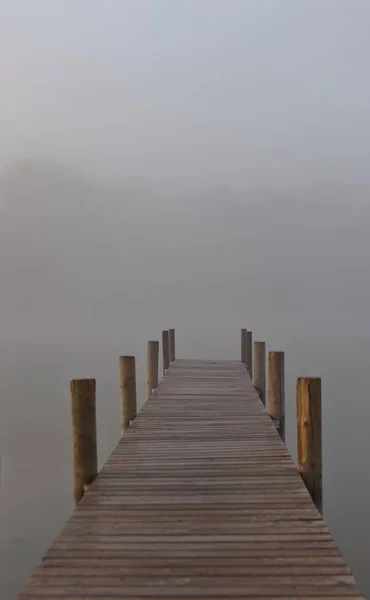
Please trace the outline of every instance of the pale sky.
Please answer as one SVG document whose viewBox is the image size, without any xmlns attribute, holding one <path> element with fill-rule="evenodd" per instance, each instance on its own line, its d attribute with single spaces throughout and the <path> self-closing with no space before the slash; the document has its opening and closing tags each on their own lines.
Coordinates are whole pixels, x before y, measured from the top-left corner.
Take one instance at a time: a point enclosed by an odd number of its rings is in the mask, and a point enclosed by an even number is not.
<svg viewBox="0 0 370 600">
<path fill-rule="evenodd" d="M 290 183 L 311 181 L 321 177 L 368 182 L 370 86 L 368 82 L 370 2 L 363 0 L 0 0 L 0 165 L 18 157 L 46 157 L 78 165 L 91 171 L 147 178 L 165 186 L 230 185 L 242 190 L 250 182 Z"/>
</svg>

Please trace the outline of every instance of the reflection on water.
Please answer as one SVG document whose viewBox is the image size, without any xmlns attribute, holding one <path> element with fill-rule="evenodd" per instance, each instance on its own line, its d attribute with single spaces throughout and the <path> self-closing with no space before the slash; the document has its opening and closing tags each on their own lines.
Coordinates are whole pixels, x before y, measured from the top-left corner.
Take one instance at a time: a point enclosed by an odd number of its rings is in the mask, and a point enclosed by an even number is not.
<svg viewBox="0 0 370 600">
<path fill-rule="evenodd" d="M 81 353 L 44 348 L 36 354 L 18 350 L 11 356 L 8 350 L 3 355 L 0 377 L 0 452 L 1 456 L 0 525 L 0 598 L 6 600 L 14 598 L 69 515 L 73 507 L 69 397 L 69 379 L 78 376 L 95 376 L 97 380 L 99 462 L 101 466 L 116 444 L 119 434 L 119 408 L 117 358 L 120 352 L 116 347 L 107 355 L 81 358 Z M 329 345 L 306 342 L 297 346 L 286 341 L 287 429 L 288 446 L 295 458 L 295 377 L 316 374 L 323 376 L 324 515 L 328 525 L 355 574 L 363 592 L 370 597 L 370 578 L 367 565 L 370 552 L 370 479 L 367 468 L 369 450 L 368 429 L 370 406 L 367 396 L 367 362 L 370 355 L 370 344 L 357 343 L 355 357 L 352 349 L 340 344 Z M 144 352 L 138 361 L 138 397 L 142 400 L 145 391 Z M 224 358 L 235 358 L 236 351 L 231 353 L 226 341 Z"/>
<path fill-rule="evenodd" d="M 69 490 L 66 484 L 70 476 L 69 469 L 56 464 L 31 464 L 27 462 L 19 463 L 9 457 L 3 457 L 2 464 L 2 477 L 0 509 L 0 544 L 1 552 L 0 564 L 1 598 L 12 598 L 29 572 L 33 565 L 37 562 L 55 534 L 59 526 L 68 515 L 71 508 L 71 500 Z"/>
</svg>

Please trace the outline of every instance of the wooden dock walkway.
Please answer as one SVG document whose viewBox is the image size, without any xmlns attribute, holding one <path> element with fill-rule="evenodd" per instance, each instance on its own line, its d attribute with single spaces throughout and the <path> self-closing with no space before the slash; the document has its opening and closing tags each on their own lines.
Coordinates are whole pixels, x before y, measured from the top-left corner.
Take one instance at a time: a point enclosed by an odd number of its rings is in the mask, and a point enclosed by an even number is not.
<svg viewBox="0 0 370 600">
<path fill-rule="evenodd" d="M 315 506 L 289 454 L 257 394 L 245 367 L 241 362 L 176 360 L 144 406 L 50 548 L 19 598 L 34 600 L 62 598 L 72 600 L 103 598 L 146 600 L 155 598 L 169 600 L 255 598 L 361 598 L 352 574 Z"/>
</svg>

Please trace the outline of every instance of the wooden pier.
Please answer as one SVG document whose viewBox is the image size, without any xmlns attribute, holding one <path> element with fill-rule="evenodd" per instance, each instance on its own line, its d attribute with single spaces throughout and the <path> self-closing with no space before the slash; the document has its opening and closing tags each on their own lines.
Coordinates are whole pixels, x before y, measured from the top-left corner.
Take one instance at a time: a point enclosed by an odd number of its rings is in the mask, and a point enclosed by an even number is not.
<svg viewBox="0 0 370 600">
<path fill-rule="evenodd" d="M 265 598 L 362 598 L 350 570 L 332 538 L 277 430 L 279 424 L 270 417 L 253 384 L 245 364 L 238 361 L 209 361 L 175 360 L 136 417 L 124 432 L 118 445 L 81 500 L 59 536 L 55 540 L 19 597 L 31 600 L 52 599 L 85 600 L 98 598 L 198 600 L 202 599 Z"/>
</svg>

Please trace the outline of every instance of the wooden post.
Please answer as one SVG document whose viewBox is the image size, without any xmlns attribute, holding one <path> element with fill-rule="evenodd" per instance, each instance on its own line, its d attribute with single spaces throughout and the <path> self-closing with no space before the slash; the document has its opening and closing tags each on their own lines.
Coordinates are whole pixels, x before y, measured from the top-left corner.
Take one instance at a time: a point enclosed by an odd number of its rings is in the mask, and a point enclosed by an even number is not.
<svg viewBox="0 0 370 600">
<path fill-rule="evenodd" d="M 162 349 L 163 375 L 165 374 L 170 365 L 169 341 L 169 331 L 167 330 L 163 330 L 162 333 Z"/>
<path fill-rule="evenodd" d="M 125 431 L 130 424 L 130 422 L 134 420 L 137 414 L 136 391 L 136 377 L 135 356 L 121 356 L 119 360 L 120 388 L 121 429 L 121 435 L 123 435 Z"/>
<path fill-rule="evenodd" d="M 322 513 L 323 504 L 322 503 L 322 426 L 321 403 L 321 378 L 302 378 L 297 379 L 297 422 L 298 444 L 298 468 L 304 482 L 318 510 Z"/>
<path fill-rule="evenodd" d="M 265 342 L 259 341 L 254 341 L 254 374 L 253 379 L 254 385 L 258 393 L 263 404 L 266 406 L 266 347 Z"/>
<path fill-rule="evenodd" d="M 74 496 L 76 504 L 81 500 L 87 488 L 93 481 L 97 474 L 97 444 L 96 421 L 96 384 L 95 379 L 81 379 L 70 381 L 72 417 L 73 457 L 74 483 Z"/>
<path fill-rule="evenodd" d="M 280 351 L 269 351 L 268 368 L 268 399 L 269 403 L 268 410 L 270 416 L 274 421 L 278 431 L 283 441 L 285 442 L 285 384 L 284 361 L 284 352 Z"/>
<path fill-rule="evenodd" d="M 249 374 L 252 379 L 253 369 L 253 351 L 252 336 L 252 332 L 248 330 L 247 329 L 246 336 L 246 366 Z"/>
<path fill-rule="evenodd" d="M 245 364 L 246 366 L 246 362 L 247 358 L 246 356 L 247 342 L 247 329 L 243 328 L 241 330 L 241 362 Z"/>
<path fill-rule="evenodd" d="M 147 399 L 151 396 L 152 392 L 158 385 L 158 373 L 159 351 L 159 341 L 148 341 L 147 346 L 147 386 L 146 395 Z"/>
<path fill-rule="evenodd" d="M 174 362 L 175 360 L 175 329 L 169 329 L 169 347 L 170 363 Z"/>
</svg>

